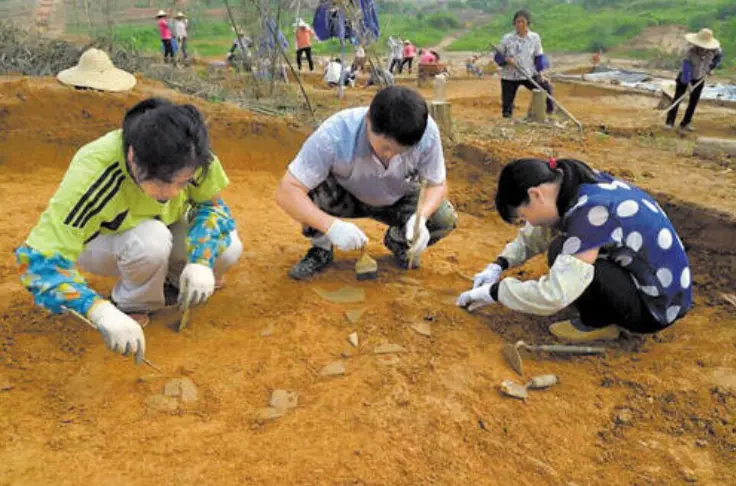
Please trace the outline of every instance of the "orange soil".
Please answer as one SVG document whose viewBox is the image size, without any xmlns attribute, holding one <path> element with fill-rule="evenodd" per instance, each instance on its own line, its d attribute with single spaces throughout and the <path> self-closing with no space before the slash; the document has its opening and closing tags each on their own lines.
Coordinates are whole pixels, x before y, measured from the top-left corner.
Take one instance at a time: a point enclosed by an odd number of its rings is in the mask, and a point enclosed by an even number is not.
<svg viewBox="0 0 736 486">
<path fill-rule="evenodd" d="M 408 275 L 394 267 L 380 243 L 383 229 L 375 222 L 362 222 L 381 270 L 378 281 L 356 283 L 353 268 L 356 255 L 339 254 L 335 267 L 311 282 L 295 283 L 285 273 L 307 248 L 298 228 L 273 204 L 273 189 L 307 133 L 279 120 L 254 116 L 227 106 L 194 101 L 208 116 L 214 148 L 233 181 L 225 196 L 237 220 L 246 250 L 239 265 L 228 275 L 227 286 L 193 314 L 191 328 L 178 335 L 160 318 L 147 328 L 148 358 L 165 371 L 160 375 L 105 350 L 97 334 L 65 318 L 52 317 L 34 306 L 17 281 L 12 252 L 36 222 L 77 147 L 118 126 L 126 108 L 152 94 L 188 99 L 145 81 L 127 95 L 74 91 L 47 79 L 0 79 L 0 192 L 7 216 L 0 220 L 0 439 L 0 484 L 362 484 L 366 485 L 467 484 L 682 484 L 695 478 L 699 484 L 736 484 L 736 311 L 718 296 L 734 289 L 736 223 L 732 173 L 720 166 L 683 155 L 680 145 L 690 142 L 659 133 L 651 110 L 621 96 L 602 101 L 561 86 L 560 97 L 589 126 L 606 125 L 614 136 L 526 127 L 500 121 L 497 81 L 460 81 L 449 86 L 461 144 L 446 149 L 452 198 L 461 212 L 459 230 L 423 255 L 423 268 Z M 562 382 L 551 390 L 533 393 L 526 403 L 502 397 L 496 389 L 501 380 L 514 377 L 498 351 L 503 341 L 552 342 L 545 329 L 550 320 L 520 315 L 495 307 L 471 316 L 452 305 L 455 296 L 470 285 L 466 277 L 483 267 L 515 232 L 492 213 L 493 186 L 501 164 L 517 155 L 550 152 L 576 155 L 657 192 L 690 250 L 697 293 L 695 309 L 674 327 L 644 342 L 622 341 L 605 358 L 526 359 L 527 376 L 555 372 Z M 188 375 L 199 388 L 200 400 L 168 414 L 146 407 L 146 397 L 160 393 L 168 378 Z M 276 388 L 299 392 L 299 407 L 271 422 L 255 418 Z M 365 303 L 340 305 L 323 301 L 312 289 L 334 289 L 346 285 L 365 289 Z M 322 379 L 318 370 L 340 357 L 353 330 L 362 341 L 356 354 L 345 360 L 346 376 Z M 321 113 L 369 99 L 371 91 L 353 91 L 342 101 L 309 86 Z M 393 363 L 373 354 L 373 346 L 388 342 L 400 344 L 408 350 Z M 409 326 L 423 319 L 432 322 L 432 338 L 417 335 Z M 531 278 L 545 270 L 538 258 L 515 273 Z M 347 322 L 344 311 L 364 307 L 368 309 L 356 326 Z M 725 113 L 708 107 L 700 120 L 715 126 Z M 107 291 L 113 281 L 91 277 L 92 286 Z M 273 336 L 260 336 L 261 330 L 273 325 Z"/>
</svg>

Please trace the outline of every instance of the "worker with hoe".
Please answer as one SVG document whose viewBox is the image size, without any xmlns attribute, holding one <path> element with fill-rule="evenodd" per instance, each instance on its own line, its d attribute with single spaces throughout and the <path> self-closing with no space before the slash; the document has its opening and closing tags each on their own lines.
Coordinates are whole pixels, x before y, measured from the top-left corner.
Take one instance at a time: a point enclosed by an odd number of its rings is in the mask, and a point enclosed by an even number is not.
<svg viewBox="0 0 736 486">
<path fill-rule="evenodd" d="M 15 253 L 21 268 L 21 282 L 33 294 L 35 303 L 55 313 L 71 311 L 84 316 L 97 327 L 109 349 L 125 355 L 134 354 L 137 362 L 143 362 L 146 346 L 142 328 L 148 323 L 148 314 L 175 303 L 200 304 L 211 296 L 226 270 L 238 260 L 242 250 L 233 219 L 220 193 L 229 183 L 220 161 L 211 153 L 208 132 L 201 114 L 193 105 L 177 105 L 163 99 L 151 98 L 140 102 L 125 114 L 123 126 L 82 147 L 73 158 L 59 187 L 25 242 Z M 109 300 L 87 286 L 79 269 L 98 275 L 118 277 Z"/>
<path fill-rule="evenodd" d="M 333 260 L 333 247 L 349 252 L 367 245 L 368 238 L 358 226 L 341 218 L 370 218 L 389 225 L 383 243 L 393 254 L 398 265 L 404 269 L 410 266 L 410 254 L 419 255 L 428 247 L 449 234 L 456 226 L 456 212 L 447 199 L 446 171 L 440 135 L 437 125 L 429 116 L 426 102 L 417 92 L 405 87 L 391 86 L 378 92 L 369 106 L 341 111 L 328 119 L 309 138 L 291 163 L 276 192 L 277 204 L 291 217 L 303 225 L 303 235 L 311 239 L 312 246 L 307 253 L 289 272 L 290 277 L 297 280 L 307 279 L 324 270 Z M 417 208 L 421 179 L 427 183 L 422 205 Z M 413 258 L 412 269 L 419 266 L 418 258 Z M 414 232 L 418 208 L 418 230 Z"/>
<path fill-rule="evenodd" d="M 696 33 L 689 33 L 685 35 L 686 41 L 690 44 L 677 77 L 674 99 L 678 100 L 684 95 L 686 91 L 690 91 L 689 102 L 684 116 L 679 126 L 681 130 L 694 131 L 691 122 L 705 84 L 705 79 L 719 64 L 722 58 L 722 52 L 719 41 L 714 36 L 710 29 L 705 28 Z M 673 128 L 679 107 L 679 103 L 667 113 L 666 128 Z"/>
<path fill-rule="evenodd" d="M 504 118 L 512 118 L 515 97 L 519 87 L 523 86 L 530 90 L 536 89 L 530 79 L 530 78 L 551 95 L 552 88 L 549 82 L 543 75 L 543 71 L 549 67 L 549 62 L 544 54 L 540 35 L 528 29 L 531 24 L 531 14 L 526 10 L 519 10 L 514 15 L 513 20 L 515 27 L 515 31 L 505 35 L 498 46 L 493 59 L 501 68 L 502 102 L 502 114 Z M 547 97 L 546 105 L 547 113 L 551 114 L 554 110 L 554 103 Z"/>
<path fill-rule="evenodd" d="M 593 170 L 588 165 L 574 159 L 546 160 L 528 158 L 515 160 L 502 169 L 495 201 L 497 210 L 505 222 L 525 221 L 516 239 L 508 244 L 497 259 L 475 277 L 473 289 L 460 295 L 457 304 L 469 310 L 498 302 L 513 310 L 536 315 L 551 315 L 573 304 L 580 316 L 550 325 L 550 332 L 562 340 L 573 342 L 617 339 L 623 330 L 638 334 L 655 333 L 671 325 L 692 307 L 692 276 L 684 246 L 664 211 L 650 195 L 631 184 Z M 523 282 L 511 277 L 500 279 L 504 271 L 521 263 L 546 250 L 550 273 L 536 281 Z"/>
</svg>

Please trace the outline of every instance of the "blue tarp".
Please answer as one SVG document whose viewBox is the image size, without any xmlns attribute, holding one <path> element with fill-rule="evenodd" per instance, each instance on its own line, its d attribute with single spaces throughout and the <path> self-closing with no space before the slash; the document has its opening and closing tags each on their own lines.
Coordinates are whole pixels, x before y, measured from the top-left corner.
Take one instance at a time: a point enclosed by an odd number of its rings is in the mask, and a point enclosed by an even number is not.
<svg viewBox="0 0 736 486">
<path fill-rule="evenodd" d="M 346 19 L 345 12 L 330 0 L 322 0 L 315 12 L 313 23 L 314 32 L 319 40 L 325 40 L 332 38 L 345 39 L 357 44 L 358 42 L 369 43 L 377 39 L 380 35 L 380 28 L 377 14 L 373 0 L 360 0 L 361 19 L 359 25 L 352 25 Z"/>
</svg>

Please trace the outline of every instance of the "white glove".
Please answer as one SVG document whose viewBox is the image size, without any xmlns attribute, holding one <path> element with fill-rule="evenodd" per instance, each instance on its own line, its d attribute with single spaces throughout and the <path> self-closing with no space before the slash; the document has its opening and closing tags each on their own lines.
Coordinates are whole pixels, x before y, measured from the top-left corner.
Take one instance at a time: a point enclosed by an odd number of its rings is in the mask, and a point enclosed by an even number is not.
<svg viewBox="0 0 736 486">
<path fill-rule="evenodd" d="M 184 268 L 180 276 L 178 301 L 180 305 L 196 305 L 204 302 L 211 296 L 215 289 L 215 277 L 211 268 L 205 265 L 194 263 L 188 263 Z"/>
<path fill-rule="evenodd" d="M 104 301 L 93 306 L 89 313 L 89 319 L 94 323 L 101 334 L 107 348 L 114 352 L 119 353 L 126 356 L 134 352 L 136 364 L 142 362 L 145 354 L 145 338 L 142 329 L 138 323 L 119 309 L 109 301 Z"/>
<path fill-rule="evenodd" d="M 503 271 L 502 267 L 495 263 L 491 263 L 481 272 L 475 274 L 473 281 L 473 289 L 474 289 L 486 284 L 491 284 L 497 283 Z"/>
<path fill-rule="evenodd" d="M 426 226 L 426 218 L 420 217 L 419 231 L 418 235 L 414 235 L 414 227 L 416 223 L 416 214 L 410 218 L 405 227 L 405 238 L 410 245 L 409 252 L 419 256 L 427 248 L 430 238 L 430 233 Z"/>
<path fill-rule="evenodd" d="M 486 284 L 474 289 L 462 293 L 458 298 L 456 305 L 472 312 L 477 309 L 484 306 L 495 303 L 495 301 L 490 294 L 491 284 Z"/>
<path fill-rule="evenodd" d="M 359 249 L 366 245 L 368 241 L 367 237 L 361 229 L 355 224 L 336 219 L 327 231 L 326 235 L 332 244 L 343 251 L 350 251 Z"/>
</svg>

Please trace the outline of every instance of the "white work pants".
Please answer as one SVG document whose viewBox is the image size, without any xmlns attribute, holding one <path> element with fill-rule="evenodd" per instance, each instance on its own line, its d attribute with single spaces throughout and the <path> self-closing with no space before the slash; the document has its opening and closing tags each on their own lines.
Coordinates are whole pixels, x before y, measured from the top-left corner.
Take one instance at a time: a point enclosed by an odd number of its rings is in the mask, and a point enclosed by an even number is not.
<svg viewBox="0 0 736 486">
<path fill-rule="evenodd" d="M 178 287 L 179 277 L 187 262 L 186 237 L 189 227 L 184 220 L 169 227 L 157 220 L 148 220 L 121 234 L 99 235 L 87 245 L 78 259 L 77 264 L 83 270 L 100 276 L 116 276 L 120 278 L 112 291 L 112 298 L 118 307 L 125 312 L 152 312 L 165 307 L 164 284 L 167 278 Z M 236 230 L 231 233 L 232 243 L 216 260 L 214 270 L 216 277 L 222 276 L 229 267 L 236 263 L 242 252 L 242 245 Z"/>
</svg>

